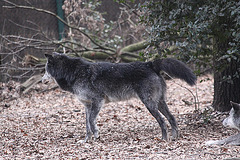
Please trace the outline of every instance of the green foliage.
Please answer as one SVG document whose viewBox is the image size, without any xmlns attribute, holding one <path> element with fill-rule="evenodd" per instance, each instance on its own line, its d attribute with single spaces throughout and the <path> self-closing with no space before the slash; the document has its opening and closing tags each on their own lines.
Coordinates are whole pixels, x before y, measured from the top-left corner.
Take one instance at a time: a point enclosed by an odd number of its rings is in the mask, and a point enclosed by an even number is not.
<svg viewBox="0 0 240 160">
<path fill-rule="evenodd" d="M 204 108 L 204 109 L 200 114 L 201 119 L 204 124 L 209 124 L 213 118 L 214 118 L 212 114 L 213 112 L 214 111 L 210 108 Z"/>
<path fill-rule="evenodd" d="M 179 50 L 175 54 L 181 59 L 188 61 L 193 61 L 200 66 L 205 66 L 211 64 L 214 54 L 218 55 L 218 60 L 228 62 L 233 60 L 235 61 L 239 61 L 240 44 L 240 2 L 235 0 L 215 0 L 211 1 L 191 0 L 163 0 L 157 1 L 151 0 L 145 2 L 142 6 L 141 10 L 145 13 L 140 20 L 150 26 L 150 37 L 149 41 L 155 46 L 161 49 L 163 55 L 174 53 L 172 52 L 165 52 L 161 44 L 166 42 L 170 45 L 175 45 Z M 223 45 L 226 49 L 222 49 Z"/>
</svg>

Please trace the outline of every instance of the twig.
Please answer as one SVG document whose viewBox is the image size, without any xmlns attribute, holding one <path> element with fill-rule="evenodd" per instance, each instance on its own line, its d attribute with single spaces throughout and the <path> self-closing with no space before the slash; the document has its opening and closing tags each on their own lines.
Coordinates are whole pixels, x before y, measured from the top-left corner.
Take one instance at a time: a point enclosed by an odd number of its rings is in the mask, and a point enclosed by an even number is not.
<svg viewBox="0 0 240 160">
<path fill-rule="evenodd" d="M 197 102 L 198 105 L 196 109 L 196 103 L 195 106 L 195 110 L 199 110 L 200 106 L 199 108 L 200 102 L 198 96 L 198 90 L 197 83 L 195 87 L 196 87 L 196 99 L 198 103 Z"/>
<path fill-rule="evenodd" d="M 168 73 L 164 72 L 167 76 L 169 76 L 174 83 L 183 88 L 190 92 L 194 99 L 195 109 L 196 110 L 200 109 L 199 108 L 199 102 L 197 97 L 196 99 L 196 97 L 192 91 L 186 87 L 176 82 L 173 77 L 171 77 Z M 198 103 L 198 108 L 197 106 Z"/>
<path fill-rule="evenodd" d="M 128 4 L 124 2 L 121 3 L 121 4 L 131 10 L 132 10 L 132 14 L 133 12 L 136 16 L 140 17 L 141 16 L 137 13 L 138 12 L 134 10 L 136 9 L 134 9 Z"/>
<path fill-rule="evenodd" d="M 82 32 L 81 28 L 71 25 L 64 20 L 56 14 L 50 11 L 34 7 L 28 6 L 26 6 L 18 5 L 14 3 L 7 0 L 2 0 L 5 2 L 13 6 L 4 6 L 2 7 L 11 9 L 15 8 L 18 8 L 34 10 L 36 11 L 45 13 L 51 15 L 55 17 L 63 23 L 68 27 L 74 29 L 78 31 L 85 36 L 94 44 L 102 49 L 107 50 L 111 50 L 109 51 L 115 52 L 115 49 L 110 48 L 103 46 L 98 43 L 93 39 L 92 38 L 92 37 L 83 31 Z"/>
<path fill-rule="evenodd" d="M 40 92 L 40 93 L 44 93 L 49 91 L 54 90 L 60 87 L 56 86 L 53 86 L 55 87 L 48 88 L 41 91 Z"/>
</svg>

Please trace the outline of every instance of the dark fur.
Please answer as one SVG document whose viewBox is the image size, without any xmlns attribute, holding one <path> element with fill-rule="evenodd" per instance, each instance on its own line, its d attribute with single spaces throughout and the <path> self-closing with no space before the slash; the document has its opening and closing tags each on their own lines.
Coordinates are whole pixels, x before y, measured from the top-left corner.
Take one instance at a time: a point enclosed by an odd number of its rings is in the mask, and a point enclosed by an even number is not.
<svg viewBox="0 0 240 160">
<path fill-rule="evenodd" d="M 46 66 L 46 70 L 56 81 L 63 90 L 69 91 L 77 95 L 79 100 L 85 105 L 86 111 L 87 134 L 86 136 L 85 143 L 93 133 L 96 139 L 98 136 L 98 130 L 96 126 L 96 118 L 104 102 L 126 100 L 137 96 L 145 105 L 149 111 L 158 122 L 162 130 L 163 139 L 167 140 L 166 124 L 160 113 L 160 112 L 167 118 L 171 125 L 172 129 L 172 136 L 177 139 L 178 133 L 176 120 L 170 112 L 164 99 L 165 99 L 166 85 L 164 79 L 161 77 L 160 72 L 162 70 L 166 72 L 171 76 L 182 79 L 190 85 L 194 85 L 196 81 L 196 77 L 188 67 L 183 63 L 174 59 L 161 59 L 150 62 L 143 62 L 121 63 L 117 64 L 104 62 L 94 63 L 86 61 L 81 58 L 71 58 L 61 54 L 54 53 L 53 55 L 45 55 L 48 59 Z"/>
</svg>

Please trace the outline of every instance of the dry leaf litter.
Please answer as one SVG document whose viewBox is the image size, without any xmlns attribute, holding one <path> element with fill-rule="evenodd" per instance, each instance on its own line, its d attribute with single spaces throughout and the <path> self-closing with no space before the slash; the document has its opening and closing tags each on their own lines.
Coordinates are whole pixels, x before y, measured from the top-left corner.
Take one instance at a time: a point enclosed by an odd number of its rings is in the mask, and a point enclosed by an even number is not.
<svg viewBox="0 0 240 160">
<path fill-rule="evenodd" d="M 213 159 L 240 158 L 240 146 L 206 146 L 204 141 L 211 140 L 220 139 L 237 133 L 237 130 L 224 128 L 221 123 L 227 114 L 219 113 L 212 110 L 211 105 L 213 98 L 213 78 L 210 74 L 199 78 L 196 86 L 190 87 L 184 82 L 179 80 L 167 81 L 167 103 L 170 110 L 176 118 L 178 122 L 180 135 L 178 141 L 170 141 L 166 142 L 161 139 L 161 131 L 159 126 L 154 118 L 150 114 L 142 103 L 137 98 L 122 102 L 105 104 L 100 113 L 97 122 L 100 132 L 100 139 L 96 141 L 91 141 L 88 143 L 78 143 L 85 138 L 85 113 L 84 106 L 79 102 L 75 96 L 58 88 L 51 90 L 56 84 L 37 84 L 31 91 L 24 95 L 20 95 L 20 84 L 12 81 L 5 83 L 0 83 L 0 159 L 70 159 L 74 160 L 83 159 L 162 159 Z M 170 126 L 168 123 L 169 133 L 170 134 Z"/>
</svg>

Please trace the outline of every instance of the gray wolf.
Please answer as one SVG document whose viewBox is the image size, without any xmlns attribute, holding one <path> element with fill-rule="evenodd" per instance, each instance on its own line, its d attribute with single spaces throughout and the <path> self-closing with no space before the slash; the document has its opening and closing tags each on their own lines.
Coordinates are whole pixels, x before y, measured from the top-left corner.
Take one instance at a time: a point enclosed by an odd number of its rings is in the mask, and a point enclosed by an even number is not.
<svg viewBox="0 0 240 160">
<path fill-rule="evenodd" d="M 117 63 L 119 64 L 104 62 L 93 63 L 80 58 L 75 58 L 69 57 L 63 54 L 53 53 L 52 55 L 48 54 L 44 54 L 47 58 L 46 69 L 45 67 L 46 72 L 42 79 L 52 77 L 61 88 L 74 94 L 78 97 L 79 101 L 84 104 L 86 112 L 86 137 L 84 142 L 87 142 L 93 134 L 96 140 L 99 138 L 98 129 L 96 125 L 96 119 L 103 104 L 112 101 L 116 101 L 127 100 L 131 98 L 136 97 L 140 99 L 160 125 L 162 132 L 162 137 L 164 140 L 168 140 L 166 123 L 160 112 L 165 116 L 170 123 L 172 130 L 172 136 L 175 140 L 178 136 L 178 130 L 177 123 L 173 115 L 171 114 L 165 101 L 166 84 L 159 71 L 164 71 L 173 77 L 181 79 L 185 81 L 190 85 L 194 85 L 196 81 L 196 77 L 191 70 L 184 63 L 177 60 L 169 58 L 163 59 L 158 59 L 153 61 L 147 62 Z"/>
<path fill-rule="evenodd" d="M 235 128 L 239 130 L 240 132 L 240 104 L 234 103 L 235 102 L 230 102 L 232 106 L 232 110 L 231 108 L 229 115 L 225 120 L 224 118 L 223 125 L 226 127 Z M 221 140 L 211 140 L 206 142 L 206 145 L 222 145 L 226 144 L 231 145 L 240 145 L 240 133 L 237 134 L 232 136 L 231 136 Z"/>
</svg>

